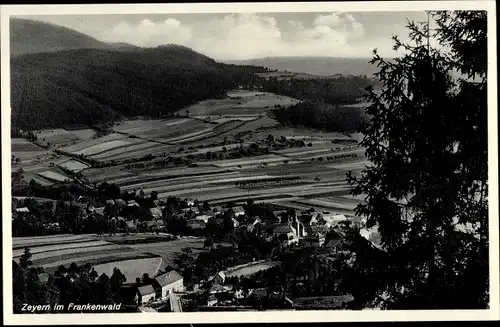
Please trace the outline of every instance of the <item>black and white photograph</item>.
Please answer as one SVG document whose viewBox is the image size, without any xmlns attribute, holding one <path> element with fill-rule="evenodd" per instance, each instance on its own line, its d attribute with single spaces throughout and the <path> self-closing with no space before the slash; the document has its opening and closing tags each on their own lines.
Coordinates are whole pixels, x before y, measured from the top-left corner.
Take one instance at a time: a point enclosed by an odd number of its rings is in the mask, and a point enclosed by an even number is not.
<svg viewBox="0 0 500 327">
<path fill-rule="evenodd" d="M 4 313 L 13 321 L 53 324 L 65 321 L 143 321 L 182 322 L 327 321 L 388 320 L 499 319 L 498 256 L 498 170 L 495 2 L 435 1 L 390 3 L 381 1 L 359 5 L 348 3 L 171 4 L 143 6 L 124 5 L 2 6 L 2 136 Z"/>
</svg>

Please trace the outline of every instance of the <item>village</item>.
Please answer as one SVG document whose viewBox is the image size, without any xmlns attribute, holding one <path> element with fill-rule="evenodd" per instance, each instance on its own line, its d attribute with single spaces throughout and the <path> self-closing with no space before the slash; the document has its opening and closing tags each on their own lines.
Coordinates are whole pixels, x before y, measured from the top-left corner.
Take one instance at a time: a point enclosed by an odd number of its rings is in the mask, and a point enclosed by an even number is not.
<svg viewBox="0 0 500 327">
<path fill-rule="evenodd" d="M 130 244 L 135 244 L 138 250 L 150 252 L 152 257 L 165 258 L 163 252 L 176 242 L 194 241 L 192 250 L 189 243 L 176 253 L 165 270 L 159 269 L 154 275 L 125 281 L 122 286 L 124 309 L 145 312 L 157 311 L 224 310 L 253 310 L 261 307 L 278 309 L 307 308 L 313 303 L 328 302 L 327 307 L 344 307 L 353 297 L 348 294 L 333 294 L 316 297 L 293 297 L 284 289 L 268 283 L 273 277 L 282 275 L 287 263 L 284 255 L 279 252 L 313 249 L 320 254 L 314 257 L 325 264 L 336 261 L 336 256 L 341 253 L 344 235 L 343 226 L 354 225 L 359 227 L 362 235 L 376 248 L 379 242 L 375 231 L 364 228 L 365 221 L 354 216 L 310 209 L 304 211 L 282 208 L 263 203 L 248 203 L 210 206 L 206 201 L 201 203 L 195 199 L 168 197 L 166 201 L 154 199 L 154 195 L 145 196 L 143 192 L 127 193 L 128 201 L 121 198 L 107 199 L 100 197 L 80 196 L 71 201 L 61 201 L 50 209 L 54 215 L 61 205 L 76 216 L 77 226 L 84 226 L 88 223 L 93 227 L 92 234 L 87 234 L 92 242 L 107 242 L 87 245 L 89 240 L 76 239 L 69 242 L 62 238 L 59 246 L 40 258 L 40 262 L 54 268 L 59 267 L 59 261 L 66 249 L 81 244 L 81 255 L 71 252 L 75 262 L 82 264 L 86 262 L 112 265 L 127 274 L 126 265 L 135 265 L 134 270 L 141 270 L 141 265 L 134 261 L 133 252 L 130 257 L 117 259 L 114 254 Z M 195 260 L 194 248 L 198 254 L 201 242 L 205 251 L 230 258 L 227 264 L 218 265 L 210 277 L 188 272 L 189 260 Z M 44 199 L 14 198 L 13 220 L 23 220 L 34 212 L 44 215 L 34 204 L 50 207 Z M 241 232 L 268 249 L 246 256 Z M 45 222 L 47 234 L 63 234 L 69 230 L 57 222 Z M 108 257 L 100 255 L 101 259 L 97 261 L 87 260 L 93 252 L 114 243 L 117 248 L 108 250 Z M 303 285 L 311 272 L 306 271 L 297 285 Z M 32 249 L 47 246 L 44 241 L 34 242 Z M 107 185 L 103 192 L 108 192 L 115 186 Z M 46 280 L 49 273 L 45 272 L 39 277 Z M 191 259 L 181 259 L 187 252 Z M 140 246 L 158 245 L 152 248 Z M 230 260 L 238 264 L 229 265 Z M 188 281 L 183 277 L 189 274 Z"/>
</svg>

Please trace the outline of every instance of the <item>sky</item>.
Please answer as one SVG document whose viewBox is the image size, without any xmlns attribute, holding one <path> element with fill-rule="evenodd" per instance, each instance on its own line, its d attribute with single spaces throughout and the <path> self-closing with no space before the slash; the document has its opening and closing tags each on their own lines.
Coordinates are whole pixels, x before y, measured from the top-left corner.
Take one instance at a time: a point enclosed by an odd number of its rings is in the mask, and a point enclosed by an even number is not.
<svg viewBox="0 0 500 327">
<path fill-rule="evenodd" d="M 153 47 L 165 44 L 180 44 L 218 60 L 239 60 L 279 56 L 318 56 L 356 58 L 364 58 L 371 57 L 372 51 L 376 47 L 382 56 L 392 56 L 397 55 L 392 49 L 391 36 L 396 35 L 406 40 L 408 32 L 406 27 L 408 20 L 422 21 L 426 19 L 425 12 L 327 12 L 279 13 L 172 14 L 140 15 L 136 14 L 120 15 L 59 15 L 21 16 L 23 17 L 51 23 L 71 28 L 102 41 L 111 42 L 124 42 L 145 47 Z"/>
</svg>

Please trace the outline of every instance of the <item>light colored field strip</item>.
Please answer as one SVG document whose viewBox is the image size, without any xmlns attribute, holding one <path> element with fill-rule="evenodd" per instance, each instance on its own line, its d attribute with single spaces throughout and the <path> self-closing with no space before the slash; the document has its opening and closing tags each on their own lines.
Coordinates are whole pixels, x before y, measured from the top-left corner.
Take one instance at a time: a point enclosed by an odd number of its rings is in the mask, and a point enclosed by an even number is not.
<svg viewBox="0 0 500 327">
<path fill-rule="evenodd" d="M 349 204 L 337 202 L 323 201 L 325 200 L 315 199 L 299 199 L 294 201 L 300 204 L 312 205 L 313 206 L 315 205 L 324 207 L 337 209 L 337 208 L 349 210 L 353 210 L 356 206 L 356 204 Z"/>
<path fill-rule="evenodd" d="M 232 277 L 237 276 L 235 277 L 244 276 L 248 276 L 256 273 L 260 271 L 269 269 L 276 265 L 276 263 L 262 263 L 260 264 L 254 265 L 237 269 L 233 271 L 227 272 L 225 275 L 228 277 Z"/>
<path fill-rule="evenodd" d="M 82 154 L 88 156 L 94 155 L 99 153 L 119 147 L 129 145 L 131 144 L 131 142 L 123 140 L 112 140 L 114 141 L 109 141 L 107 142 L 94 145 L 75 152 L 77 154 Z"/>
<path fill-rule="evenodd" d="M 59 166 L 63 168 L 67 169 L 71 171 L 77 172 L 87 168 L 91 166 L 89 165 L 76 160 L 70 160 L 60 164 Z"/>
<path fill-rule="evenodd" d="M 204 185 L 212 185 L 221 184 L 234 183 L 240 181 L 250 180 L 267 179 L 271 179 L 276 178 L 270 176 L 264 175 L 260 175 L 262 176 L 243 177 L 227 178 L 227 179 L 207 181 L 202 181 L 190 183 L 172 185 L 168 185 L 155 187 L 144 189 L 144 192 L 148 193 L 154 191 L 160 192 L 164 192 L 170 190 L 174 191 L 175 190 L 192 190 Z M 127 188 L 137 188 L 133 185 L 131 186 L 127 186 Z M 124 187 L 121 189 L 125 189 Z"/>
<path fill-rule="evenodd" d="M 92 139 L 84 142 L 81 142 L 59 149 L 66 152 L 75 153 L 80 150 L 104 143 L 110 141 L 121 139 L 125 139 L 127 137 L 123 135 L 118 133 L 113 133 L 96 139 Z"/>
<path fill-rule="evenodd" d="M 243 159 L 245 160 L 240 159 L 222 160 L 209 162 L 211 163 L 210 164 L 221 167 L 229 167 L 241 165 L 256 164 L 260 163 L 282 161 L 288 159 L 278 155 L 267 155 L 265 156 L 256 157 L 253 159 Z"/>
<path fill-rule="evenodd" d="M 346 185 L 341 185 L 343 184 L 336 185 L 332 183 L 334 185 L 321 185 L 315 184 L 291 186 L 272 188 L 253 190 L 248 191 L 244 189 L 232 189 L 229 191 L 225 188 L 221 188 L 218 190 L 223 190 L 227 193 L 207 192 L 201 194 L 204 194 L 197 197 L 200 200 L 205 200 L 210 201 L 225 198 L 239 196 L 267 196 L 271 197 L 283 194 L 288 194 L 295 196 L 319 194 L 323 194 L 328 192 L 335 191 L 347 190 L 350 188 Z M 202 193 L 198 190 L 192 190 L 198 193 Z M 214 189 L 213 191 L 218 191 Z M 199 190 L 204 191 L 206 190 Z"/>
<path fill-rule="evenodd" d="M 214 129 L 212 128 L 207 128 L 205 129 L 187 134 L 182 135 L 177 137 L 169 138 L 162 138 L 158 140 L 160 140 L 166 142 L 173 142 L 186 139 L 189 138 L 205 133 L 211 132 Z"/>
<path fill-rule="evenodd" d="M 320 153 L 329 153 L 333 154 L 334 152 L 331 151 L 331 148 L 324 148 L 320 149 L 312 150 L 297 152 L 299 151 L 289 151 L 288 149 L 277 151 L 276 152 L 277 154 L 282 155 L 291 156 L 289 157 L 302 156 L 307 154 Z"/>
<path fill-rule="evenodd" d="M 73 263 L 73 262 L 78 263 L 82 263 L 87 261 L 91 261 L 96 259 L 107 258 L 111 259 L 107 262 L 117 261 L 114 259 L 119 259 L 131 257 L 129 258 L 132 259 L 136 256 L 140 256 L 142 254 L 135 252 L 118 252 L 114 254 L 107 254 L 88 256 L 81 257 L 64 260 L 57 261 L 53 262 L 43 265 L 45 267 L 56 267 L 60 265 L 67 265 Z"/>
<path fill-rule="evenodd" d="M 151 277 L 156 276 L 161 266 L 163 261 L 161 257 L 153 257 L 151 258 L 136 259 L 128 260 L 124 260 L 115 262 L 111 262 L 94 266 L 95 271 L 100 275 L 104 273 L 109 276 L 112 276 L 114 267 L 118 268 L 125 276 L 128 282 L 133 282 L 137 278 L 141 278 L 145 272 Z"/>
<path fill-rule="evenodd" d="M 60 242 L 82 241 L 89 240 L 89 236 L 71 235 L 66 236 L 62 235 L 59 237 L 49 237 L 41 236 L 43 237 L 23 238 L 24 239 L 13 238 L 13 246 L 21 245 L 30 244 L 33 246 L 36 246 L 36 244 L 43 244 L 49 242 L 55 241 Z"/>
<path fill-rule="evenodd" d="M 213 191 L 222 190 L 226 190 L 228 189 L 227 185 L 223 185 L 225 186 L 209 187 L 200 188 L 193 190 L 194 189 L 180 190 L 166 192 L 162 192 L 158 194 L 158 198 L 163 199 L 161 198 L 166 198 L 171 195 L 183 195 L 196 193 L 203 192 L 205 193 Z"/>
<path fill-rule="evenodd" d="M 145 186 L 148 186 L 148 188 L 160 187 L 166 184 L 174 184 L 178 186 L 182 185 L 181 183 L 186 181 L 191 182 L 195 182 L 201 180 L 205 182 L 213 181 L 222 178 L 241 176 L 241 174 L 237 172 L 228 172 L 226 173 L 222 173 L 215 176 L 207 175 L 202 175 L 188 176 L 176 178 L 175 175 L 169 177 L 165 175 L 165 179 L 153 181 L 143 182 L 139 182 L 144 177 L 136 179 L 138 183 L 133 184 L 121 186 L 121 189 L 124 190 L 138 188 Z M 127 182 L 131 181 L 131 179 L 126 179 Z M 117 183 L 116 179 L 113 183 Z"/>
<path fill-rule="evenodd" d="M 69 254 L 73 254 L 82 253 L 82 255 L 89 255 L 93 252 L 104 250 L 112 250 L 116 248 L 117 252 L 122 252 L 123 246 L 114 244 L 107 243 L 107 245 L 88 246 L 76 248 L 63 248 L 63 249 L 46 252 L 36 253 L 32 255 L 32 261 L 45 259 L 53 257 L 62 257 Z"/>
<path fill-rule="evenodd" d="M 93 247 L 111 244 L 104 241 L 90 241 L 88 242 L 80 242 L 68 244 L 61 244 L 47 245 L 36 247 L 31 247 L 29 251 L 33 254 L 45 252 L 62 250 L 69 249 L 73 249 Z M 16 249 L 12 251 L 14 257 L 21 256 L 25 249 Z"/>
<path fill-rule="evenodd" d="M 91 157 L 97 160 L 98 159 L 102 159 L 124 154 L 125 153 L 131 155 L 133 152 L 147 149 L 148 148 L 158 146 L 165 146 L 165 145 L 153 142 L 143 142 L 145 143 L 131 144 L 130 146 L 126 146 L 122 148 L 117 149 L 113 149 L 97 154 L 96 154 Z"/>
<path fill-rule="evenodd" d="M 341 170 L 360 169 L 364 169 L 369 163 L 369 162 L 365 160 L 360 162 L 342 163 L 332 165 L 328 165 L 329 168 L 341 169 Z"/>
<path fill-rule="evenodd" d="M 71 180 L 71 178 L 55 172 L 51 171 L 44 171 L 46 172 L 41 172 L 37 174 L 52 181 L 64 182 L 68 180 Z"/>
<path fill-rule="evenodd" d="M 67 234 L 58 234 L 54 235 L 38 236 L 18 237 L 13 237 L 12 240 L 14 244 L 17 241 L 22 241 L 27 240 L 31 241 L 35 240 L 58 239 L 69 237 L 82 237 L 81 235 Z M 56 202 L 56 200 L 48 199 L 44 198 L 22 197 L 12 197 L 21 200 L 27 199 L 28 198 L 32 198 L 38 201 L 47 201 Z"/>
</svg>

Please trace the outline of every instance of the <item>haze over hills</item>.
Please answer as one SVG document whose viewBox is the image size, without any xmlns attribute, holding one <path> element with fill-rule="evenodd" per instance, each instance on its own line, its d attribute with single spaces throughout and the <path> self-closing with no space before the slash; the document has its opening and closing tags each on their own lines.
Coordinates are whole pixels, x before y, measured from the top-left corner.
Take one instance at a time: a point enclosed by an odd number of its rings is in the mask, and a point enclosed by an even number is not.
<svg viewBox="0 0 500 327">
<path fill-rule="evenodd" d="M 106 43 L 69 28 L 42 22 L 18 18 L 10 18 L 10 48 L 12 57 L 24 54 L 48 52 L 77 49 L 99 49 L 120 50 L 129 51 L 139 48 L 135 46 L 127 43 Z"/>
<path fill-rule="evenodd" d="M 370 58 L 345 58 L 323 57 L 267 57 L 265 58 L 242 60 L 227 60 L 223 62 L 234 64 L 262 66 L 281 71 L 301 72 L 315 75 L 326 76 L 338 74 L 364 75 L 371 76 L 377 71 L 377 67 L 369 63 Z"/>
</svg>

